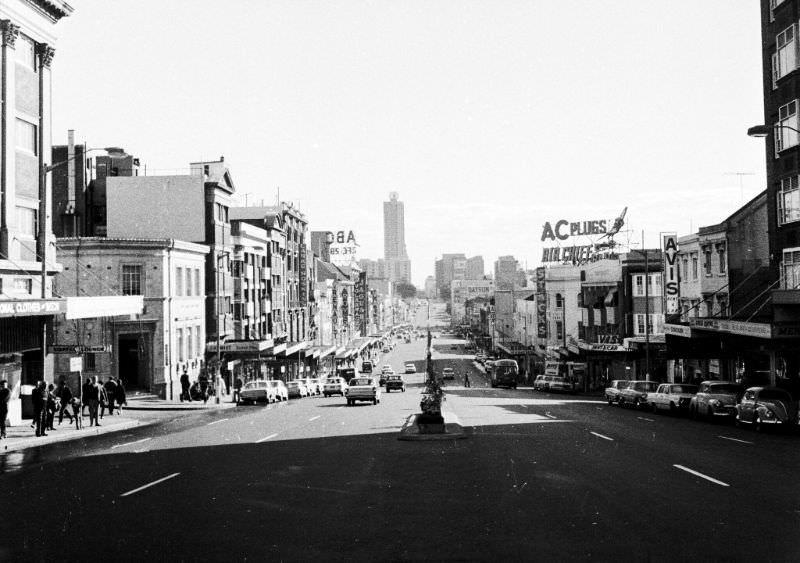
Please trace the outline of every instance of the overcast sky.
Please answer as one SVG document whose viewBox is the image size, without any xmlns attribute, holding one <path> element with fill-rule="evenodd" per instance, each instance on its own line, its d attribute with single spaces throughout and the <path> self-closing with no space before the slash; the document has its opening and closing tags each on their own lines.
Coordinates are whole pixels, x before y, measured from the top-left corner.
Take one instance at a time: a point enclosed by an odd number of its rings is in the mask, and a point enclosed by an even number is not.
<svg viewBox="0 0 800 563">
<path fill-rule="evenodd" d="M 484 256 L 488 274 L 498 255 L 512 254 L 531 269 L 540 263 L 544 222 L 612 219 L 628 205 L 627 228 L 616 240 L 639 245 L 643 231 L 648 246 L 658 246 L 658 232 L 692 233 L 700 226 L 717 223 L 765 188 L 764 141 L 745 136 L 747 127 L 764 122 L 758 2 L 750 0 L 581 0 L 566 2 L 547 0 L 302 1 L 236 0 L 68 0 L 76 11 L 57 25 L 59 39 L 53 66 L 53 143 L 65 143 L 67 128 L 89 146 L 121 146 L 142 160 L 148 175 L 186 173 L 189 162 L 225 156 L 243 204 L 280 199 L 301 205 L 313 230 L 353 230 L 361 249 L 358 257 L 378 259 L 383 256 L 382 203 L 395 190 L 405 204 L 406 240 L 415 284 L 434 273 L 434 261 L 445 252 Z M 571 242 L 587 245 L 587 236 Z"/>
</svg>

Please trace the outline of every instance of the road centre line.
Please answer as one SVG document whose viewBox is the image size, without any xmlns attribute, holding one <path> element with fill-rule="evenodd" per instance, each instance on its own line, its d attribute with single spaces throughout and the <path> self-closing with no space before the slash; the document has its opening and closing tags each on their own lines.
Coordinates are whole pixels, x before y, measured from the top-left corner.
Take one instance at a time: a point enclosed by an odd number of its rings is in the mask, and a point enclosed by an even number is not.
<svg viewBox="0 0 800 563">
<path fill-rule="evenodd" d="M 309 419 L 309 421 L 313 421 L 320 418 L 320 415 L 316 415 L 318 416 L 315 416 Z"/>
<path fill-rule="evenodd" d="M 752 442 L 734 438 L 730 437 L 722 436 L 721 435 L 717 437 L 719 438 L 729 440 L 742 443 L 749 444 L 755 444 Z"/>
<path fill-rule="evenodd" d="M 127 446 L 141 443 L 149 440 L 153 438 L 148 437 L 137 441 L 120 444 L 113 445 L 110 449 L 115 449 L 119 447 L 123 447 Z"/>
<path fill-rule="evenodd" d="M 722 486 L 729 487 L 730 485 L 706 475 L 688 468 L 684 466 L 676 464 L 673 464 L 673 466 L 689 473 L 707 480 L 714 483 Z"/>
<path fill-rule="evenodd" d="M 591 431 L 590 430 L 590 434 L 592 434 L 603 439 L 610 441 L 614 441 L 614 439 L 598 433 Z"/>
<path fill-rule="evenodd" d="M 557 419 L 557 417 L 553 415 L 552 415 L 549 413 L 545 413 L 545 417 L 546 416 L 552 419 Z"/>
<path fill-rule="evenodd" d="M 119 496 L 125 497 L 136 493 L 153 486 L 160 483 L 178 476 L 181 473 L 177 472 L 155 481 L 154 481 L 136 489 L 126 492 Z"/>
<path fill-rule="evenodd" d="M 264 438 L 257 440 L 256 443 L 260 443 L 275 437 L 279 434 L 275 433 Z"/>
<path fill-rule="evenodd" d="M 207 425 L 212 425 L 223 422 L 229 420 L 228 418 L 223 418 L 225 419 L 222 419 L 208 423 Z"/>
<path fill-rule="evenodd" d="M 637 419 L 646 421 L 651 422 L 655 422 L 653 421 L 655 420 L 644 417 L 637 417 Z"/>
</svg>

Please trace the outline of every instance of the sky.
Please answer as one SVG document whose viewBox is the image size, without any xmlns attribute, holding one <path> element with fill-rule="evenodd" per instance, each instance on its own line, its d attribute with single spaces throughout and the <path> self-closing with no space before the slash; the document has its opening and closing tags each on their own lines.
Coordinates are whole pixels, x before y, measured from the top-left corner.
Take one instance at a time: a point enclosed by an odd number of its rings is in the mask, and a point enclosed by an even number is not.
<svg viewBox="0 0 800 563">
<path fill-rule="evenodd" d="M 746 136 L 746 128 L 763 122 L 763 105 L 759 3 L 748 0 L 623 0 L 555 2 L 548 0 L 306 0 L 114 0 L 68 0 L 76 11 L 56 25 L 56 55 L 53 61 L 53 143 L 66 144 L 68 128 L 89 147 L 120 146 L 139 158 L 148 175 L 187 173 L 189 162 L 226 158 L 242 205 L 289 200 L 306 212 L 311 230 L 354 231 L 361 258 L 383 258 L 383 204 L 395 190 L 405 205 L 406 240 L 414 283 L 421 286 L 443 253 L 482 255 L 489 274 L 498 255 L 513 255 L 531 269 L 541 262 L 545 222 L 611 220 L 627 207 L 626 224 L 616 241 L 636 247 L 658 247 L 660 232 L 690 234 L 702 226 L 718 223 L 765 188 L 765 141 Z M 578 237 L 562 244 L 590 244 L 598 235 Z"/>
</svg>

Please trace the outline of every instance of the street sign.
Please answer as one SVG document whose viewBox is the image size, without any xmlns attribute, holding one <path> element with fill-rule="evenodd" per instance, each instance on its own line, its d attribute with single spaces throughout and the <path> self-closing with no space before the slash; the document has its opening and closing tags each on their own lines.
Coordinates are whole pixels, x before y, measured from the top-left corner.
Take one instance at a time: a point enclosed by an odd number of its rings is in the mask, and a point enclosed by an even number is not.
<svg viewBox="0 0 800 563">
<path fill-rule="evenodd" d="M 51 345 L 49 348 L 49 352 L 55 354 L 72 354 L 95 353 L 106 353 L 111 351 L 110 345 Z"/>
<path fill-rule="evenodd" d="M 82 356 L 70 357 L 70 372 L 78 372 L 82 371 Z"/>
</svg>

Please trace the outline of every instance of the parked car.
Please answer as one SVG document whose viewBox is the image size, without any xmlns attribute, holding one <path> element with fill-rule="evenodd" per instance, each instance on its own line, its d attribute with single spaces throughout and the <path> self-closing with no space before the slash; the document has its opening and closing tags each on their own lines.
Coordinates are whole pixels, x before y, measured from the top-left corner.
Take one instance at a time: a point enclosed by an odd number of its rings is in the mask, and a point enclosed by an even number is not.
<svg viewBox="0 0 800 563">
<path fill-rule="evenodd" d="M 415 364 L 411 363 L 406 363 L 404 367 L 405 367 L 405 373 L 407 374 L 411 374 L 416 373 L 416 369 Z"/>
<path fill-rule="evenodd" d="M 573 392 L 575 389 L 574 384 L 569 379 L 565 377 L 555 376 L 549 376 L 550 378 L 548 382 L 548 390 L 552 391 L 569 392 Z"/>
<path fill-rule="evenodd" d="M 393 373 L 394 371 L 391 365 L 387 364 L 384 364 L 381 369 L 381 373 Z"/>
<path fill-rule="evenodd" d="M 323 389 L 323 393 L 326 398 L 332 395 L 339 395 L 344 396 L 347 383 L 343 378 L 335 377 L 328 377 L 324 382 Z"/>
<path fill-rule="evenodd" d="M 735 420 L 738 427 L 744 424 L 751 424 L 755 430 L 760 431 L 767 427 L 797 428 L 798 422 L 798 402 L 794 400 L 788 392 L 778 387 L 768 386 L 764 387 L 751 387 L 746 389 L 741 400 L 736 406 Z"/>
<path fill-rule="evenodd" d="M 736 414 L 736 404 L 744 392 L 743 386 L 735 382 L 727 381 L 710 380 L 701 382 L 698 391 L 691 401 L 690 406 L 690 413 L 693 418 L 704 416 L 709 419 L 721 417 L 726 418 L 733 418 Z"/>
<path fill-rule="evenodd" d="M 345 395 L 348 406 L 354 405 L 356 401 L 369 401 L 377 405 L 380 401 L 381 389 L 377 379 L 372 377 L 359 376 L 351 380 L 348 386 L 345 390 Z"/>
<path fill-rule="evenodd" d="M 272 403 L 276 400 L 274 392 L 268 385 L 266 380 L 257 380 L 246 383 L 240 391 L 240 402 L 244 404 L 258 402 Z"/>
<path fill-rule="evenodd" d="M 535 378 L 533 385 L 533 389 L 539 391 L 546 391 L 548 388 L 549 380 L 554 376 L 549 376 L 541 374 Z"/>
<path fill-rule="evenodd" d="M 396 389 L 405 392 L 405 383 L 401 375 L 388 375 L 386 379 L 385 386 L 385 390 L 388 394 L 392 390 Z"/>
<path fill-rule="evenodd" d="M 279 380 L 268 380 L 267 384 L 273 391 L 276 400 L 283 401 L 288 401 L 288 389 L 286 385 L 283 381 Z"/>
<path fill-rule="evenodd" d="M 620 392 L 630 384 L 630 380 L 612 380 L 606 388 L 604 394 L 607 401 L 610 406 L 615 402 L 619 403 Z"/>
<path fill-rule="evenodd" d="M 455 379 L 455 374 L 453 368 L 448 367 L 443 369 L 442 374 L 442 378 L 446 380 L 449 379 Z"/>
<path fill-rule="evenodd" d="M 620 406 L 630 405 L 637 409 L 647 405 L 647 399 L 648 393 L 656 391 L 658 387 L 659 383 L 654 381 L 639 380 L 629 381 L 627 386 L 620 390 L 618 401 Z"/>
<path fill-rule="evenodd" d="M 661 410 L 667 410 L 671 413 L 676 414 L 680 412 L 688 412 L 690 403 L 692 398 L 697 392 L 698 388 L 697 385 L 669 383 L 665 383 L 658 386 L 656 391 L 647 395 L 647 400 L 651 410 L 655 413 Z"/>
<path fill-rule="evenodd" d="M 293 380 L 286 383 L 287 388 L 289 397 L 299 397 L 297 398 L 307 397 L 309 394 L 308 390 L 305 384 L 302 380 L 298 379 L 299 380 Z"/>
<path fill-rule="evenodd" d="M 322 392 L 322 384 L 318 378 L 306 378 L 302 381 L 304 381 L 308 390 L 309 395 L 320 395 Z"/>
</svg>

